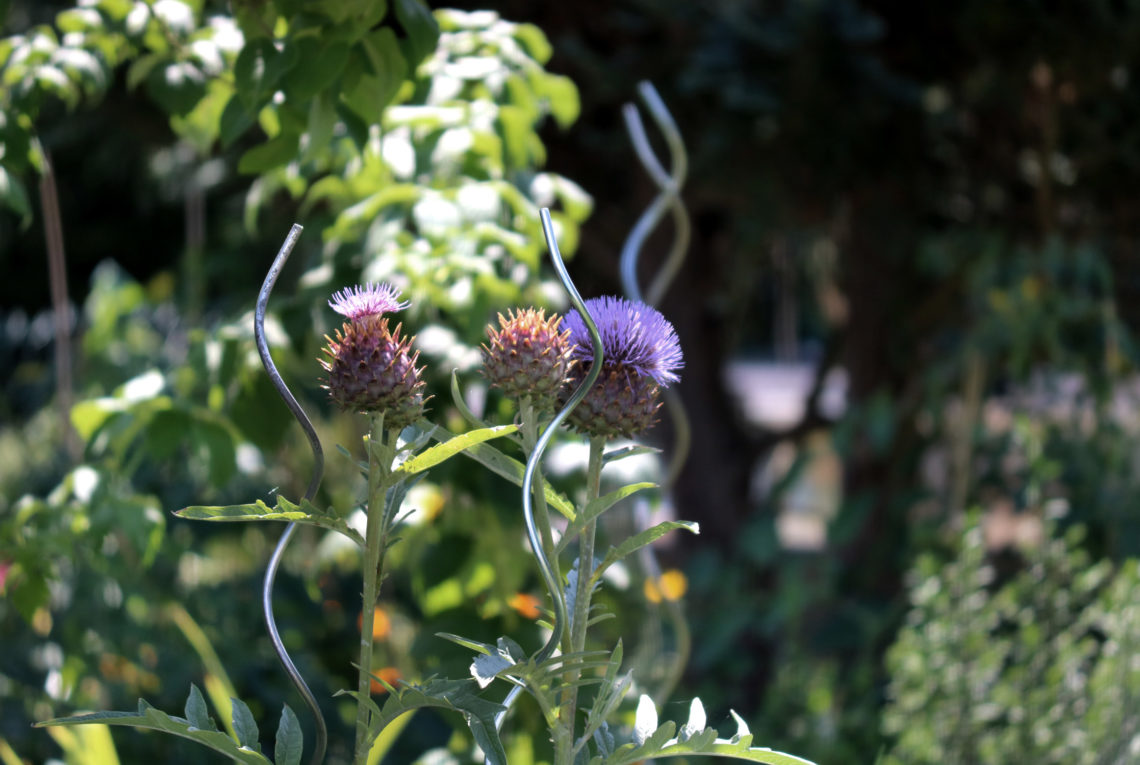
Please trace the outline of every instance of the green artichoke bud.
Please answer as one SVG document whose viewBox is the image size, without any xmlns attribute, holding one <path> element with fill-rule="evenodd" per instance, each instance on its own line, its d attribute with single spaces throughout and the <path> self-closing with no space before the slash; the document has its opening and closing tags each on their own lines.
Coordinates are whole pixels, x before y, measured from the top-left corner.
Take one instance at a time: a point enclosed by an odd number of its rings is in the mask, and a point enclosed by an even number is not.
<svg viewBox="0 0 1140 765">
<path fill-rule="evenodd" d="M 573 364 L 570 355 L 569 332 L 560 330 L 562 317 L 553 313 L 548 319 L 542 309 L 528 308 L 498 316 L 499 328 L 490 325 L 486 328 L 490 344 L 483 345 L 483 374 L 492 385 L 502 390 L 507 397 L 517 402 L 528 396 L 536 410 L 551 411 Z"/>
<path fill-rule="evenodd" d="M 329 359 L 320 361 L 327 374 L 323 384 L 333 401 L 344 409 L 368 413 L 384 413 L 385 429 L 401 429 L 415 422 L 423 415 L 425 404 L 423 392 L 424 383 L 420 378 L 421 370 L 415 367 L 419 351 L 411 352 L 412 339 L 401 338 L 401 324 L 391 331 L 386 317 L 373 313 L 345 323 L 334 339 L 326 337 L 329 346 L 323 350 Z"/>
</svg>

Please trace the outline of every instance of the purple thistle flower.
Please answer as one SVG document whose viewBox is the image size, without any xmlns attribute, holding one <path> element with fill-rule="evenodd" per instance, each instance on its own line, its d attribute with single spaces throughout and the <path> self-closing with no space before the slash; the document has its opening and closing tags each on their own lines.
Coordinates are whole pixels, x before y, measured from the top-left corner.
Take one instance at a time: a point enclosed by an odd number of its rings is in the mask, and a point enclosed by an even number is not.
<svg viewBox="0 0 1140 765">
<path fill-rule="evenodd" d="M 602 342 L 604 358 L 603 364 L 604 370 L 622 371 L 653 380 L 659 387 L 667 387 L 680 379 L 676 371 L 683 367 L 682 351 L 674 328 L 659 311 L 643 303 L 608 296 L 586 300 L 586 306 L 597 325 Z M 593 359 L 592 343 L 587 327 L 577 310 L 567 313 L 564 326 L 570 331 L 573 358 L 587 366 Z"/>
<path fill-rule="evenodd" d="M 328 305 L 352 321 L 357 321 L 365 317 L 398 311 L 408 307 L 409 302 L 399 302 L 399 290 L 394 286 L 383 283 L 378 284 L 368 283 L 365 285 L 346 288 L 334 294 Z"/>
<path fill-rule="evenodd" d="M 569 416 L 569 423 L 580 432 L 599 438 L 633 437 L 649 429 L 654 424 L 656 412 L 660 408 L 659 389 L 679 380 L 676 371 L 683 366 L 682 352 L 674 328 L 658 311 L 644 304 L 611 297 L 602 297 L 586 301 L 587 309 L 597 324 L 603 347 L 602 369 L 595 385 Z M 584 379 L 593 359 L 592 344 L 586 325 L 577 311 L 571 311 L 564 320 L 572 343 L 571 357 L 577 362 L 570 374 L 571 390 Z"/>
</svg>

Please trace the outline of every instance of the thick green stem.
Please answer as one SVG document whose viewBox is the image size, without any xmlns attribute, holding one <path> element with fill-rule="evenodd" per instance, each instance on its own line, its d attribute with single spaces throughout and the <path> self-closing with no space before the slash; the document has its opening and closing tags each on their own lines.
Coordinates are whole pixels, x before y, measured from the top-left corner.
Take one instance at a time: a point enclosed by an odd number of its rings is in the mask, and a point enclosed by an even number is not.
<svg viewBox="0 0 1140 765">
<path fill-rule="evenodd" d="M 578 570 L 573 611 L 571 618 L 570 652 L 580 652 L 585 650 L 587 624 L 589 620 L 594 553 L 597 520 L 590 520 L 583 530 L 579 547 Z M 562 707 L 563 711 L 560 721 L 563 736 L 555 735 L 555 765 L 571 765 L 573 757 L 573 746 L 577 697 L 577 688 L 572 685 L 578 680 L 577 672 L 572 672 L 567 679 L 570 686 Z M 602 460 L 605 439 L 595 436 L 590 442 L 590 450 L 587 471 L 587 503 L 599 497 Z"/>
<path fill-rule="evenodd" d="M 372 663 L 374 610 L 379 596 L 386 539 L 387 516 L 385 502 L 396 434 L 391 435 L 390 444 L 385 441 L 382 416 L 374 418 L 368 441 L 369 462 L 367 520 L 363 558 L 363 589 L 359 667 L 358 703 L 354 763 L 361 765 L 366 762 L 369 745 L 368 736 L 369 711 L 365 702 L 371 695 L 371 669 Z"/>
</svg>

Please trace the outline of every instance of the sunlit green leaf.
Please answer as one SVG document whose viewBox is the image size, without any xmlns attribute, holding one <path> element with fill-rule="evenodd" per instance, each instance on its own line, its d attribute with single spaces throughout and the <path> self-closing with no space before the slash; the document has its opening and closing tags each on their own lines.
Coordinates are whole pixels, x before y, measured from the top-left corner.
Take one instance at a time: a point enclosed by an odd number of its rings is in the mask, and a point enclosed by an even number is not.
<svg viewBox="0 0 1140 765">
<path fill-rule="evenodd" d="M 624 499 L 640 491 L 657 487 L 657 484 L 650 482 L 641 482 L 625 486 L 588 502 L 572 523 L 567 528 L 558 544 L 558 550 L 562 549 L 579 535 L 590 521 L 595 519 L 614 505 Z"/>
<path fill-rule="evenodd" d="M 397 473 L 414 474 L 430 468 L 478 444 L 513 433 L 518 431 L 517 425 L 511 425 L 493 426 L 470 431 L 452 438 L 428 449 L 420 454 L 407 460 L 398 468 Z"/>
<path fill-rule="evenodd" d="M 477 444 L 462 452 L 465 456 L 478 462 L 493 472 L 521 487 L 526 466 L 516 460 L 503 454 L 489 444 Z M 546 483 L 545 488 L 546 501 L 568 519 L 573 520 L 575 516 L 575 510 L 572 503 Z M 455 437 L 450 432 L 423 419 L 417 426 L 429 433 L 434 440 L 441 441 Z"/>
<path fill-rule="evenodd" d="M 540 64 L 544 64 L 548 62 L 553 52 L 552 48 L 544 32 L 538 27 L 532 24 L 524 23 L 517 26 L 514 31 L 515 37 L 521 41 L 532 58 Z"/>
<path fill-rule="evenodd" d="M 641 548 L 655 541 L 673 530 L 680 529 L 687 530 L 695 534 L 699 534 L 699 524 L 689 521 L 665 521 L 627 539 L 622 543 L 609 551 L 593 575 L 595 579 L 609 566 Z"/>
<path fill-rule="evenodd" d="M 330 512 L 321 510 L 307 500 L 303 500 L 299 506 L 278 495 L 276 504 L 272 509 L 261 500 L 249 504 L 225 506 L 190 506 L 175 512 L 180 517 L 197 520 L 228 522 L 275 521 L 307 524 L 340 532 L 362 546 L 364 542 L 358 531 L 349 527 L 345 520 Z"/>
</svg>

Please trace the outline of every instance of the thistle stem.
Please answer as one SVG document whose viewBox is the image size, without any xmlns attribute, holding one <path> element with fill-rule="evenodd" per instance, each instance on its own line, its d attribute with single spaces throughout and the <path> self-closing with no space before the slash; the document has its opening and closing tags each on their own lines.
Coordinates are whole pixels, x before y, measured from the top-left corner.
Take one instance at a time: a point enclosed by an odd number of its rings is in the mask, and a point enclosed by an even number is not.
<svg viewBox="0 0 1140 765">
<path fill-rule="evenodd" d="M 354 763 L 361 765 L 366 762 L 369 746 L 368 738 L 369 716 L 367 701 L 371 694 L 371 670 L 374 638 L 373 631 L 375 605 L 379 596 L 387 531 L 387 514 L 385 504 L 396 433 L 391 434 L 390 443 L 386 443 L 382 415 L 374 418 L 368 440 L 369 459 L 367 521 L 363 557 L 363 586 L 359 671 L 358 701 Z"/>
<path fill-rule="evenodd" d="M 585 650 L 587 624 L 589 620 L 595 541 L 597 523 L 595 519 L 588 522 L 583 530 L 579 547 L 578 569 L 571 626 L 569 652 L 580 652 Z M 564 735 L 555 737 L 555 765 L 571 765 L 573 757 L 572 745 L 575 733 L 577 690 L 573 685 L 578 680 L 578 672 L 572 672 L 568 678 L 567 698 L 563 706 L 564 713 L 560 720 Z M 587 470 L 587 503 L 599 497 L 602 458 L 605 440 L 599 436 L 590 439 L 590 449 Z"/>
</svg>

